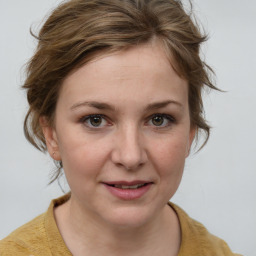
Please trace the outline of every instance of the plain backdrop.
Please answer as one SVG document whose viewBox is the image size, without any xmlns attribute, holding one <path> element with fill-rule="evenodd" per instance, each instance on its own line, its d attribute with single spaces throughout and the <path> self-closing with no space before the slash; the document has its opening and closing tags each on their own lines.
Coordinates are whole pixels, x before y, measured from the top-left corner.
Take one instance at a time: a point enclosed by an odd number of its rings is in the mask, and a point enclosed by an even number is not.
<svg viewBox="0 0 256 256">
<path fill-rule="evenodd" d="M 256 78 L 256 2 L 252 0 L 239 1 L 235 0 L 194 0 L 194 6 L 196 15 L 208 33 L 210 38 L 203 48 L 203 55 L 206 61 L 215 69 L 217 86 L 227 92 L 223 93 L 215 92 L 205 95 L 205 103 L 206 115 L 213 128 L 210 139 L 206 147 L 198 153 L 190 156 L 187 160 L 183 179 L 179 189 L 172 200 L 179 205 L 193 217 L 203 223 L 211 232 L 227 241 L 232 250 L 248 256 L 256 256 L 256 113 Z M 29 34 L 30 25 L 37 32 L 45 15 L 61 1 L 54 0 L 0 0 L 0 86 L 1 90 L 0 97 L 0 207 L 0 240 L 19 226 L 46 210 L 52 198 L 59 197 L 62 193 L 57 182 L 47 187 L 50 172 L 54 167 L 50 158 L 33 148 L 25 139 L 23 135 L 23 121 L 27 108 L 25 93 L 20 89 L 24 76 L 24 65 L 31 56 L 37 43 Z M 68 189 L 62 181 L 64 188 Z"/>
</svg>

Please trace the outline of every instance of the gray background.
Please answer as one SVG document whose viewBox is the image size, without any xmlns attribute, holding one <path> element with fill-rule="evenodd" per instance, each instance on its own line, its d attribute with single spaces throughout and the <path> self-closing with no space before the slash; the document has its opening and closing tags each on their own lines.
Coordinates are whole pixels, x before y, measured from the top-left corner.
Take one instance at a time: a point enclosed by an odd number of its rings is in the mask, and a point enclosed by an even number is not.
<svg viewBox="0 0 256 256">
<path fill-rule="evenodd" d="M 215 69 L 217 76 L 216 82 L 219 87 L 228 92 L 224 93 L 214 92 L 205 96 L 206 115 L 213 128 L 210 140 L 206 147 L 199 153 L 191 155 L 186 164 L 184 177 L 181 186 L 172 200 L 177 203 L 193 217 L 203 223 L 211 232 L 227 241 L 232 250 L 251 256 L 256 255 L 256 156 L 256 99 L 256 87 L 255 83 L 256 63 L 256 2 L 252 0 L 239 1 L 235 0 L 217 0 L 213 1 L 195 0 L 195 11 L 201 22 L 210 35 L 210 39 L 203 48 L 203 53 L 208 63 Z M 0 100 L 0 134 L 1 138 L 0 157 L 0 239 L 4 237 L 14 229 L 46 210 L 51 199 L 62 194 L 57 183 L 47 186 L 49 179 L 49 172 L 53 169 L 53 165 L 49 157 L 34 149 L 24 138 L 22 128 L 24 115 L 27 109 L 25 94 L 20 88 L 24 77 L 23 66 L 32 54 L 36 44 L 35 40 L 29 35 L 29 29 L 32 23 L 35 30 L 39 27 L 45 14 L 60 2 L 55 0 L 0 0 L 0 85 L 1 89 Z"/>
</svg>

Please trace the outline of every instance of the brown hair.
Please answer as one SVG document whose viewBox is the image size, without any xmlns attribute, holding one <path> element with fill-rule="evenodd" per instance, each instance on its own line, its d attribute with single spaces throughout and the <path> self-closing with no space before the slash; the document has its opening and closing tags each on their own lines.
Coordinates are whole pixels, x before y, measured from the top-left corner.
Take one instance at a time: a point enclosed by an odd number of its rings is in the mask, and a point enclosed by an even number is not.
<svg viewBox="0 0 256 256">
<path fill-rule="evenodd" d="M 41 29 L 38 36 L 34 36 L 38 39 L 37 50 L 27 66 L 27 78 L 23 86 L 27 91 L 27 99 L 30 106 L 24 122 L 24 130 L 26 138 L 37 148 L 42 151 L 46 150 L 45 140 L 39 122 L 40 116 L 45 116 L 52 125 L 59 91 L 63 80 L 70 72 L 86 63 L 102 52 L 114 52 L 126 49 L 149 41 L 156 37 L 162 42 L 166 50 L 173 58 L 172 64 L 179 75 L 187 80 L 189 84 L 189 103 L 191 123 L 197 128 L 197 137 L 200 130 L 205 132 L 206 136 L 204 145 L 209 138 L 210 128 L 204 117 L 202 97 L 202 87 L 217 89 L 212 83 L 209 75 L 212 69 L 200 59 L 200 44 L 206 40 L 206 36 L 201 34 L 199 27 L 190 14 L 186 13 L 181 1 L 175 0 L 70 0 L 63 3 L 56 8 L 48 18 Z"/>
</svg>

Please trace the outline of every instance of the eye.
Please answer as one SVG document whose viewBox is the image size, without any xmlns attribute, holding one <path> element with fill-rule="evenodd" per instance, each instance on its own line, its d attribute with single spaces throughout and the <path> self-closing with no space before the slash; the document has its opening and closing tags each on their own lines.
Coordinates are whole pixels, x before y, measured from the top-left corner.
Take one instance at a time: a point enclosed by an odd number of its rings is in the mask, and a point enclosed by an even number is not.
<svg viewBox="0 0 256 256">
<path fill-rule="evenodd" d="M 150 119 L 148 123 L 153 126 L 158 127 L 167 127 L 176 121 L 174 119 L 172 116 L 165 114 L 154 114 Z"/>
<path fill-rule="evenodd" d="M 99 114 L 95 115 L 92 115 L 86 116 L 81 119 L 82 124 L 83 123 L 90 128 L 101 128 L 107 125 L 107 122 L 105 118 L 101 115 L 97 115 Z"/>
</svg>

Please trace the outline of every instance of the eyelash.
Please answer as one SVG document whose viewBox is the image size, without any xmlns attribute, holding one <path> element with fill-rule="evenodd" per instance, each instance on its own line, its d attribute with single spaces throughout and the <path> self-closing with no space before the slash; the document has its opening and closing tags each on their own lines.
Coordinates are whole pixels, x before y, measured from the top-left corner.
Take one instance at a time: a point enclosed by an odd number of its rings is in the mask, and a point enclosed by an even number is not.
<svg viewBox="0 0 256 256">
<path fill-rule="evenodd" d="M 103 128 L 105 125 L 97 127 L 98 126 L 94 126 L 91 124 L 87 124 L 86 122 L 92 118 L 100 118 L 106 122 L 108 122 L 107 119 L 108 119 L 105 115 L 99 114 L 92 114 L 90 115 L 84 116 L 79 119 L 79 122 L 83 124 L 90 129 L 94 129 L 95 130 Z M 146 123 L 152 122 L 153 118 L 158 117 L 165 118 L 163 119 L 167 120 L 168 124 L 163 126 L 158 126 L 153 124 L 151 125 L 155 127 L 153 128 L 159 129 L 168 127 L 175 123 L 176 123 L 176 121 L 174 117 L 170 115 L 161 113 L 158 113 L 151 115 Z M 106 126 L 108 126 L 107 124 Z"/>
<path fill-rule="evenodd" d="M 91 120 L 89 119 L 93 118 L 97 117 L 96 118 L 98 117 L 103 119 L 101 120 L 105 120 L 107 123 L 106 119 L 107 121 L 107 117 L 105 115 L 99 114 L 90 114 L 92 115 L 83 116 L 83 117 L 79 119 L 79 122 L 83 124 L 89 128 L 92 129 L 99 129 L 103 127 L 99 127 L 91 125 L 86 124 L 86 121 Z"/>
<path fill-rule="evenodd" d="M 152 122 L 153 118 L 158 117 L 164 118 L 168 121 L 167 125 L 163 126 L 156 126 L 155 124 L 155 128 L 158 129 L 165 128 L 170 126 L 176 122 L 175 118 L 173 116 L 166 114 L 161 113 L 158 113 L 154 114 L 149 117 L 149 121 L 148 122 L 151 120 Z"/>
</svg>

